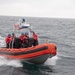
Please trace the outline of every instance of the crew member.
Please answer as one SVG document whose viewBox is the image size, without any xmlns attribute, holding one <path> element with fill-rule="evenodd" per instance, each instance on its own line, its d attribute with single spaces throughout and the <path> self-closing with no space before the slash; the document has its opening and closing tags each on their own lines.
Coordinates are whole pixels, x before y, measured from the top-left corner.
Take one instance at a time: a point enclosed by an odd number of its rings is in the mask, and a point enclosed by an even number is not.
<svg viewBox="0 0 75 75">
<path fill-rule="evenodd" d="M 5 40 L 6 44 L 6 47 L 9 48 L 10 48 L 11 42 L 11 34 L 8 34 L 8 35 Z"/>
<path fill-rule="evenodd" d="M 14 48 L 15 48 L 15 42 L 14 44 L 15 40 L 15 35 L 16 34 L 12 33 L 11 40 L 11 47 Z"/>
<path fill-rule="evenodd" d="M 37 34 L 33 31 L 33 40 L 34 38 L 33 46 L 39 45 L 38 44 L 38 38 Z"/>
<path fill-rule="evenodd" d="M 24 42 L 24 46 L 25 48 L 29 47 L 29 36 L 28 32 L 26 32 L 23 38 Z"/>
<path fill-rule="evenodd" d="M 21 43 L 21 47 L 23 47 L 24 41 L 24 33 L 22 33 L 20 37 Z"/>
</svg>

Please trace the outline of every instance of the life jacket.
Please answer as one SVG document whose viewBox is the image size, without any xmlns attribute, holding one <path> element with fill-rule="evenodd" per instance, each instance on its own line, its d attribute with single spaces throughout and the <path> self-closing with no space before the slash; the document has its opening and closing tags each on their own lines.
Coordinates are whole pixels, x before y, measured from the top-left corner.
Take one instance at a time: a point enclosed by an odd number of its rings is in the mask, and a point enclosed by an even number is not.
<svg viewBox="0 0 75 75">
<path fill-rule="evenodd" d="M 6 41 L 7 44 L 11 42 L 11 37 L 6 37 L 5 41 Z"/>
<path fill-rule="evenodd" d="M 28 44 L 29 39 L 28 36 L 24 35 L 23 40 L 24 40 L 24 44 Z"/>
<path fill-rule="evenodd" d="M 22 43 L 24 43 L 24 36 L 22 34 L 20 37 Z"/>
<path fill-rule="evenodd" d="M 38 37 L 34 32 L 33 35 L 34 40 L 38 40 Z"/>
<path fill-rule="evenodd" d="M 14 39 L 14 36 L 11 36 L 11 40 L 13 43 Z"/>
</svg>

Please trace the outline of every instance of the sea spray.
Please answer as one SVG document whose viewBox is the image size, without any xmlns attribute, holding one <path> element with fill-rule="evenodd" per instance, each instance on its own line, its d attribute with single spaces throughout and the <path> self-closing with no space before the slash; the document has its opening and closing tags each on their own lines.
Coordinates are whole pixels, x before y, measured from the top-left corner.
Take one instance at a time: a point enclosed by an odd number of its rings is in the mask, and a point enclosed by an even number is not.
<svg viewBox="0 0 75 75">
<path fill-rule="evenodd" d="M 5 45 L 5 40 L 0 34 L 0 47 L 4 47 Z"/>
<path fill-rule="evenodd" d="M 56 65 L 56 61 L 58 60 L 58 56 L 55 56 L 51 58 L 48 58 L 46 62 L 45 61 L 44 65 Z"/>
<path fill-rule="evenodd" d="M 19 67 L 23 67 L 23 65 L 22 65 L 20 60 L 14 60 L 8 59 L 2 56 L 0 56 L 0 66 L 8 66 Z"/>
</svg>

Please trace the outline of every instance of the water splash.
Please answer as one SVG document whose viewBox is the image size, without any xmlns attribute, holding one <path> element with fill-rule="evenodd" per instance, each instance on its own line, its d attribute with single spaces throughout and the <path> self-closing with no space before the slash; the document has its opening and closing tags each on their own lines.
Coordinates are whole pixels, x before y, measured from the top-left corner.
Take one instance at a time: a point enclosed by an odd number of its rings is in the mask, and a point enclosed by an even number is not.
<svg viewBox="0 0 75 75">
<path fill-rule="evenodd" d="M 44 65 L 56 65 L 56 61 L 58 60 L 58 56 L 55 56 L 51 58 L 48 58 L 46 62 L 45 61 Z"/>
<path fill-rule="evenodd" d="M 0 47 L 4 47 L 5 45 L 5 40 L 0 34 Z"/>
<path fill-rule="evenodd" d="M 19 60 L 13 60 L 7 59 L 1 56 L 0 57 L 0 66 L 8 66 L 19 67 L 23 67 L 23 66 Z"/>
</svg>

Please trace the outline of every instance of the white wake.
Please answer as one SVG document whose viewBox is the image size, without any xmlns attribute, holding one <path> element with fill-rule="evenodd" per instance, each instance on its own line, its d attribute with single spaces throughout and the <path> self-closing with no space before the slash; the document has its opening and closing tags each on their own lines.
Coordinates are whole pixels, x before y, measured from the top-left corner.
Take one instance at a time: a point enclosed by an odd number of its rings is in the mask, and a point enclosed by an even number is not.
<svg viewBox="0 0 75 75">
<path fill-rule="evenodd" d="M 0 57 L 0 66 L 8 66 L 19 67 L 23 67 L 23 66 L 19 60 L 10 60 L 5 58 L 1 56 Z M 4 39 L 1 35 L 0 37 L 0 47 L 5 47 L 5 37 Z"/>
<path fill-rule="evenodd" d="M 23 67 L 23 66 L 19 60 L 13 60 L 7 59 L 1 56 L 0 57 L 0 66 L 8 66 L 19 67 Z"/>
<path fill-rule="evenodd" d="M 46 62 L 45 61 L 44 65 L 56 65 L 56 61 L 58 60 L 58 56 L 55 56 L 51 58 L 48 58 Z"/>
<path fill-rule="evenodd" d="M 4 36 L 3 38 L 0 34 L 0 47 L 4 47 L 5 45 L 5 41 Z"/>
</svg>

